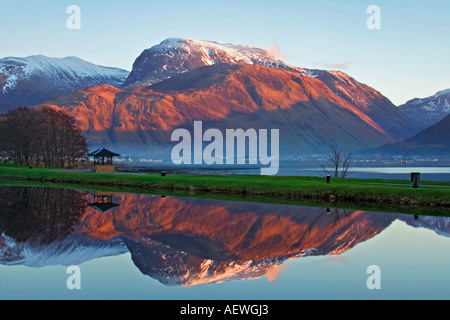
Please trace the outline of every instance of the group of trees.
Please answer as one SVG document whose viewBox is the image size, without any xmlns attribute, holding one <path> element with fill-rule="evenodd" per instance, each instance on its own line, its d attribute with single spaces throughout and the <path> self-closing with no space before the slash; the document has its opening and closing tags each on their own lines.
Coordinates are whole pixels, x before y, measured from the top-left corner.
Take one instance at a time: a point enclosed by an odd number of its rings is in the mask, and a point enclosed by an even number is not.
<svg viewBox="0 0 450 320">
<path fill-rule="evenodd" d="M 2 158 L 13 160 L 15 163 L 23 165 L 42 165 L 48 167 L 56 167 L 60 168 L 71 167 L 81 158 L 85 158 L 87 151 L 87 143 L 85 138 L 82 134 L 74 119 L 64 112 L 47 107 L 35 108 L 20 108 L 12 110 L 0 116 L 0 153 Z"/>
</svg>

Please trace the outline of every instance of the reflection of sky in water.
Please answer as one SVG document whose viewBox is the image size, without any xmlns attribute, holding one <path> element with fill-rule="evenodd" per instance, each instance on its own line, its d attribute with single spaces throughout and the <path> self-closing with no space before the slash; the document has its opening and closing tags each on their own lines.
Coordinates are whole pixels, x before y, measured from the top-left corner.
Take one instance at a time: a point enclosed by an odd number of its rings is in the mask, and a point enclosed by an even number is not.
<svg viewBox="0 0 450 320">
<path fill-rule="evenodd" d="M 314 256 L 295 259 L 287 262 L 271 274 L 256 279 L 245 281 L 234 281 L 189 287 L 168 287 L 149 277 L 142 274 L 133 264 L 129 254 L 92 260 L 80 265 L 82 276 L 82 289 L 70 291 L 65 286 L 67 276 L 65 267 L 54 266 L 37 269 L 18 266 L 14 267 L 0 266 L 0 299 L 28 298 L 55 299 L 189 299 L 375 299 L 447 299 L 450 295 L 450 278 L 447 274 L 450 263 L 450 239 L 438 235 L 432 230 L 411 227 L 397 220 L 380 234 L 339 256 Z M 382 290 L 374 291 L 368 290 L 366 286 L 367 275 L 366 268 L 372 264 L 380 265 Z"/>
<path fill-rule="evenodd" d="M 58 266 L 48 266 L 40 268 L 0 265 L 0 299 L 185 299 L 351 299 L 447 299 L 450 295 L 450 278 L 447 274 L 450 264 L 450 238 L 440 236 L 434 231 L 429 229 L 413 227 L 400 220 L 395 221 L 380 233 L 340 255 L 312 256 L 293 259 L 271 269 L 264 275 L 252 280 L 226 281 L 221 283 L 182 287 L 167 286 L 141 272 L 134 264 L 129 253 L 111 257 L 97 258 L 80 264 L 82 289 L 70 291 L 66 287 L 66 267 Z M 380 266 L 382 289 L 377 291 L 368 290 L 366 286 L 367 277 L 366 268 L 374 264 Z"/>
</svg>

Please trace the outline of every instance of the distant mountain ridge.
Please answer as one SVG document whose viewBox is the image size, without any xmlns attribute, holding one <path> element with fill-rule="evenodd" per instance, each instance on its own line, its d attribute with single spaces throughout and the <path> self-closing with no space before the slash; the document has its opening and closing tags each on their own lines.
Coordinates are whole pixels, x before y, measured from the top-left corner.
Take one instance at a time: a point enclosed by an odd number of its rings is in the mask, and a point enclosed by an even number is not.
<svg viewBox="0 0 450 320">
<path fill-rule="evenodd" d="M 76 57 L 56 58 L 51 58 L 41 55 L 36 55 L 23 58 L 9 57 L 0 59 L 0 113 L 21 106 L 32 106 L 54 98 L 62 94 L 69 93 L 82 88 L 96 85 L 107 84 L 119 87 L 130 73 L 123 69 L 99 66 L 88 62 Z"/>
<path fill-rule="evenodd" d="M 450 112 L 450 89 L 438 91 L 435 95 L 425 98 L 416 98 L 409 101 L 404 104 L 399 106 L 399 109 L 406 113 L 410 117 L 416 121 L 423 129 L 431 126 L 437 123 L 446 117 Z"/>
<path fill-rule="evenodd" d="M 409 155 L 434 156 L 450 156 L 450 115 L 447 115 L 444 119 L 433 125 L 425 129 L 419 133 L 400 143 L 392 144 L 376 149 L 375 152 L 385 153 L 399 155 Z"/>
</svg>

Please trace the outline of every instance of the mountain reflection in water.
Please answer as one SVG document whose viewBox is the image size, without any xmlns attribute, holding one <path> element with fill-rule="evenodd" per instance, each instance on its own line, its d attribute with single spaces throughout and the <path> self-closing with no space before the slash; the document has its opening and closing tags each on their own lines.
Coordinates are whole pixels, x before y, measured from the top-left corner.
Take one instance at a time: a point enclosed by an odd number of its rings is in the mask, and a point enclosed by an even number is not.
<svg viewBox="0 0 450 320">
<path fill-rule="evenodd" d="M 34 267 L 80 264 L 95 258 L 119 255 L 129 251 L 134 263 L 142 273 L 158 280 L 165 285 L 187 286 L 233 280 L 252 279 L 265 275 L 269 278 L 276 276 L 282 263 L 290 259 L 313 255 L 338 255 L 377 235 L 397 218 L 413 226 L 429 228 L 444 236 L 448 236 L 450 229 L 450 218 L 429 217 L 383 213 L 367 213 L 362 211 L 223 201 L 134 194 L 105 194 L 63 189 L 15 187 L 0 187 L 0 263 L 7 265 L 23 265 Z"/>
</svg>

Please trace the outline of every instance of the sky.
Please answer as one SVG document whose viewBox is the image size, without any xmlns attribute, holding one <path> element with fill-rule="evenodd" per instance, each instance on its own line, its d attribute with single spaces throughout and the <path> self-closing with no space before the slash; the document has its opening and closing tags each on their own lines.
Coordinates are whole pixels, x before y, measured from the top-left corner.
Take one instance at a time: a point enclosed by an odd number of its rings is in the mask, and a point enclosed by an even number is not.
<svg viewBox="0 0 450 320">
<path fill-rule="evenodd" d="M 96 64 L 131 70 L 134 61 L 142 51 L 155 45 L 167 38 L 179 37 L 249 45 L 277 50 L 287 63 L 300 67 L 317 69 L 340 70 L 379 91 L 397 105 L 417 97 L 427 97 L 450 87 L 450 44 L 449 40 L 450 24 L 450 1 L 382 0 L 312 0 L 308 1 L 298 0 L 210 0 L 206 1 L 174 0 L 42 0 L 38 1 L 26 0 L 0 0 L 0 57 L 23 57 L 38 54 L 54 57 L 76 56 Z M 80 29 L 68 29 L 66 22 L 71 16 L 66 10 L 71 4 L 80 7 Z M 373 19 L 373 12 L 366 12 L 371 4 L 380 7 L 379 29 L 368 29 L 367 20 Z"/>
</svg>

